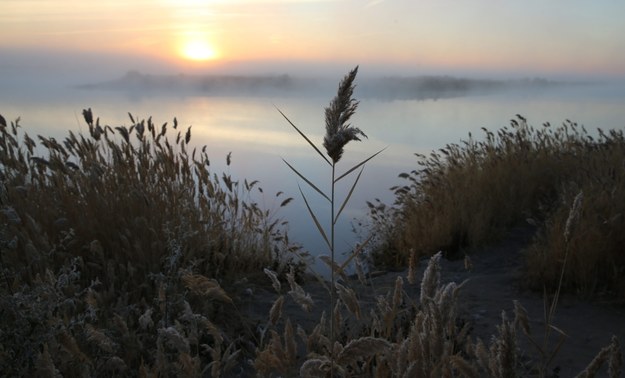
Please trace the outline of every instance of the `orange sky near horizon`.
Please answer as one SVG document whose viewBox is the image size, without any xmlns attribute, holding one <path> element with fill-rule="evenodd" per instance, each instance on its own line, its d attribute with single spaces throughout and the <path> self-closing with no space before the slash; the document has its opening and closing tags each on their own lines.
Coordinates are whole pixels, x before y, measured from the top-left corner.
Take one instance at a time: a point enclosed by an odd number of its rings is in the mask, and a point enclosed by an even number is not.
<svg viewBox="0 0 625 378">
<path fill-rule="evenodd" d="M 0 48 L 41 48 L 142 55 L 167 61 L 188 68 L 208 67 L 230 61 L 287 61 L 368 63 L 433 68 L 557 73 L 562 72 L 625 76 L 625 25 L 620 18 L 625 12 L 625 2 L 576 0 L 565 2 L 476 0 L 464 2 L 447 0 L 160 0 L 3 0 L 0 6 Z"/>
</svg>

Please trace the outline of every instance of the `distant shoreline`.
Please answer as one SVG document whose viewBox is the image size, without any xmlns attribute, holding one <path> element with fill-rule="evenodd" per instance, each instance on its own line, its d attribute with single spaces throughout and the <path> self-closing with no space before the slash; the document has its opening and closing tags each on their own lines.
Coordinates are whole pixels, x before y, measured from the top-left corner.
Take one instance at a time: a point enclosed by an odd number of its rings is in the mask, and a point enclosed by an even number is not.
<svg viewBox="0 0 625 378">
<path fill-rule="evenodd" d="M 322 79 L 302 78 L 289 75 L 193 75 L 185 74 L 163 75 L 144 74 L 138 71 L 130 71 L 119 78 L 97 83 L 90 83 L 74 86 L 74 88 L 86 90 L 107 90 L 143 93 L 183 92 L 209 96 L 221 96 L 225 95 L 238 96 L 262 96 L 283 94 L 301 96 L 320 94 L 324 95 L 335 86 L 334 81 Z M 474 79 L 440 75 L 442 76 L 412 76 L 408 77 L 390 76 L 366 79 L 362 81 L 356 89 L 360 98 L 388 100 L 431 99 L 461 97 L 474 94 L 487 94 L 500 91 L 515 90 L 544 90 L 574 83 L 554 81 L 542 78 L 506 80 L 482 79 Z"/>
</svg>

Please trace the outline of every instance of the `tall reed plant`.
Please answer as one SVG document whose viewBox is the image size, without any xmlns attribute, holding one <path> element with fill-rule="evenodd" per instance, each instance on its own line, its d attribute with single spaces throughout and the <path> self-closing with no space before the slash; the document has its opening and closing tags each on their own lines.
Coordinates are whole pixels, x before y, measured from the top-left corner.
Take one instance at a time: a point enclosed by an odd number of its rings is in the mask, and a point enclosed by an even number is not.
<svg viewBox="0 0 625 378">
<path fill-rule="evenodd" d="M 358 71 L 358 65 L 342 79 L 339 84 L 337 93 L 325 110 L 325 134 L 323 143 L 326 153 L 325 155 L 282 111 L 278 110 L 289 123 L 308 143 L 328 166 L 330 170 L 330 193 L 320 189 L 320 185 L 314 183 L 287 161 L 283 160 L 289 168 L 329 204 L 329 227 L 324 228 L 319 217 L 312 209 L 306 196 L 299 186 L 300 192 L 309 213 L 319 233 L 329 250 L 330 256 L 331 285 L 330 292 L 330 313 L 334 307 L 337 286 L 335 274 L 343 272 L 344 266 L 339 266 L 336 262 L 335 227 L 341 214 L 351 197 L 355 189 L 363 171 L 365 163 L 383 151 L 381 150 L 348 169 L 342 174 L 337 174 L 337 165 L 343 156 L 344 148 L 349 141 L 361 141 L 360 137 L 367 137 L 363 131 L 348 122 L 355 113 L 359 103 L 353 96 L 355 86 L 354 82 Z M 343 200 L 339 201 L 336 194 L 336 184 L 356 171 L 358 172 L 349 190 Z M 330 345 L 334 345 L 336 324 L 333 317 L 330 323 Z"/>
</svg>

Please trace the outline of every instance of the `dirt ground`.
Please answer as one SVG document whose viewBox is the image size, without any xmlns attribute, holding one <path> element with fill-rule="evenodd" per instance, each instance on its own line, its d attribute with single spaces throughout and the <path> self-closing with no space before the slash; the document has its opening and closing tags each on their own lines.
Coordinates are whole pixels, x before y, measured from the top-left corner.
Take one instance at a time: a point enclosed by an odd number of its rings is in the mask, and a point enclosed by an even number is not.
<svg viewBox="0 0 625 378">
<path fill-rule="evenodd" d="M 459 299 L 460 318 L 473 324 L 470 336 L 474 339 L 479 337 L 486 342 L 497 332 L 495 327 L 501 323 L 502 310 L 507 312 L 509 318 L 513 317 L 513 300 L 517 300 L 524 306 L 528 313 L 532 335 L 541 345 L 545 334 L 545 302 L 543 293 L 527 290 L 523 280 L 522 249 L 529 242 L 528 230 L 513 230 L 503 242 L 471 253 L 472 270 L 467 271 L 463 260 L 441 260 L 441 270 L 442 283 L 467 281 L 461 289 Z M 587 366 L 601 349 L 609 344 L 613 335 L 617 336 L 622 346 L 625 342 L 625 304 L 583 300 L 565 294 L 560 297 L 553 324 L 568 335 L 548 368 L 558 377 L 574 377 Z M 317 280 L 311 280 L 302 285 L 315 301 L 315 309 L 310 313 L 306 313 L 291 300 L 285 301 L 284 313 L 295 323 L 307 329 L 311 329 L 318 321 L 322 310 L 327 310 L 329 306 L 328 292 Z M 406 278 L 405 272 L 382 272 L 371 279 L 371 285 L 363 286 L 356 280 L 350 281 L 350 285 L 358 294 L 362 307 L 374 304 L 376 295 L 383 295 L 394 288 L 396 277 L 400 275 Z M 269 285 L 255 287 L 251 292 L 250 299 L 242 310 L 251 318 L 256 318 L 259 323 L 267 321 L 269 309 L 277 296 Z M 526 336 L 519 332 L 518 339 L 527 358 L 538 359 L 538 350 L 530 344 Z M 404 289 L 408 295 L 418 301 L 420 291 L 419 282 L 411 285 L 404 279 Z M 422 260 L 416 280 L 420 281 L 428 260 Z M 557 344 L 556 333 L 552 331 L 551 348 Z"/>
</svg>

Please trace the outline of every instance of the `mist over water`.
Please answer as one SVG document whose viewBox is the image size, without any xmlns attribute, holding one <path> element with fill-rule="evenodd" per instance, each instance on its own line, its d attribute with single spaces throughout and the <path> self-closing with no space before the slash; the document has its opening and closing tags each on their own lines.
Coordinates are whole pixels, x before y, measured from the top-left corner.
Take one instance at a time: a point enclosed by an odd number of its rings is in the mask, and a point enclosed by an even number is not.
<svg viewBox="0 0 625 378">
<path fill-rule="evenodd" d="M 278 212 L 278 216 L 290 221 L 290 240 L 300 243 L 314 255 L 327 253 L 299 195 L 298 179 L 280 159 L 286 159 L 324 189 L 329 186 L 329 172 L 318 156 L 288 124 L 275 108 L 280 109 L 320 147 L 324 132 L 324 108 L 333 96 L 342 74 L 318 83 L 314 90 L 306 89 L 311 77 L 288 76 L 292 86 L 251 93 L 243 87 L 221 96 L 218 90 L 209 93 L 192 88 L 183 90 L 174 83 L 154 91 L 143 88 L 105 88 L 98 85 L 80 89 L 77 85 L 109 83 L 122 75 L 97 76 L 78 70 L 76 77 L 47 75 L 36 68 L 22 70 L 6 62 L 0 65 L 0 112 L 9 122 L 21 117 L 20 125 L 32 136 L 38 134 L 64 139 L 68 130 L 88 132 L 80 112 L 89 107 L 104 126 L 132 125 L 127 112 L 140 119 L 151 117 L 157 126 L 176 118 L 181 127 L 192 125 L 192 144 L 200 147 L 207 144 L 212 167 L 217 174 L 227 171 L 240 180 L 260 180 L 263 193 L 256 193 L 258 203 L 267 208 L 278 208 L 280 201 L 273 195 L 280 190 L 296 200 Z M 482 139 L 482 127 L 493 130 L 507 125 L 516 114 L 523 115 L 531 125 L 538 126 L 546 122 L 556 125 L 568 119 L 583 125 L 591 132 L 596 129 L 625 129 L 625 85 L 619 82 L 555 85 L 500 85 L 503 81 L 445 82 L 458 85 L 458 90 L 407 95 L 406 88 L 391 85 L 377 77 L 362 75 L 356 79 L 357 86 L 354 96 L 362 101 L 352 123 L 368 135 L 368 139 L 348 144 L 343 160 L 339 164 L 339 173 L 384 147 L 388 147 L 383 153 L 368 163 L 357 188 L 338 225 L 337 244 L 339 253 L 346 251 L 358 240 L 351 227 L 366 216 L 366 202 L 377 198 L 387 203 L 393 202 L 391 186 L 403 183 L 397 174 L 416 168 L 415 152 L 424 153 L 467 138 L 470 132 L 475 139 Z M 325 203 L 312 191 L 304 190 L 321 219 L 328 211 Z M 232 166 L 226 166 L 226 155 L 232 151 Z M 346 195 L 346 188 L 339 188 L 339 197 Z M 191 75 L 186 80 L 192 84 L 195 78 Z"/>
</svg>

